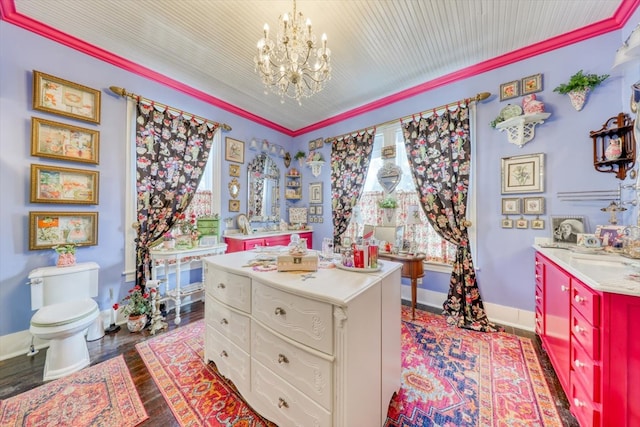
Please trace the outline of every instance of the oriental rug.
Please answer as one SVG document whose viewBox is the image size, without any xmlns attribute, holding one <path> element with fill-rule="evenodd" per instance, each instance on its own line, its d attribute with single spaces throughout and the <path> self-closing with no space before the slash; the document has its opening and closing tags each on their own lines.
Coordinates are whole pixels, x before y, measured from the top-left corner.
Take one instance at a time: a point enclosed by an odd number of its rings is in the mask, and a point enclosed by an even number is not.
<svg viewBox="0 0 640 427">
<path fill-rule="evenodd" d="M 563 425 L 546 381 L 532 341 L 528 338 L 502 332 L 480 332 L 448 326 L 443 316 L 416 310 L 416 319 L 411 322 L 411 309 L 403 305 L 402 338 L 402 381 L 400 391 L 392 398 L 385 427 L 415 427 L 434 426 L 451 427 L 466 426 L 559 427 Z"/>
<path fill-rule="evenodd" d="M 402 306 L 402 372 L 401 387 L 391 400 L 385 427 L 456 427 L 467 426 L 562 427 L 561 421 L 531 340 L 502 332 L 486 333 L 457 328 L 447 324 L 443 316 L 416 310 L 416 319 L 411 321 L 411 308 Z M 201 320 L 138 344 L 137 349 L 179 423 L 184 426 L 274 426 L 253 412 L 244 402 L 231 383 L 227 383 L 218 373 L 213 364 L 205 364 L 203 358 L 204 322 Z"/>
<path fill-rule="evenodd" d="M 256 414 L 244 401 L 231 382 L 227 382 L 218 372 L 214 364 L 204 364 L 204 321 L 200 320 L 149 340 L 136 344 L 136 348 L 155 382 L 180 425 L 189 427 L 202 426 L 215 427 L 219 426 L 250 427 L 275 427 L 275 425 Z"/>
<path fill-rule="evenodd" d="M 149 418 L 143 406 L 123 357 L 122 355 L 82 370 L 65 377 L 46 383 L 38 387 L 0 402 L 0 426 L 71 426 L 75 427 L 96 426 L 134 427 Z"/>
</svg>

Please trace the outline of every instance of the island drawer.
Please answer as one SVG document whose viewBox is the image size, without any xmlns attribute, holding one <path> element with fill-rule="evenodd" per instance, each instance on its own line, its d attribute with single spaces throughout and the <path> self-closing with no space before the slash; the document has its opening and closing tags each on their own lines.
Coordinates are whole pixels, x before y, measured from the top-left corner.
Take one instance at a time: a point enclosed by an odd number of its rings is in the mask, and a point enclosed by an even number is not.
<svg viewBox="0 0 640 427">
<path fill-rule="evenodd" d="M 250 328 L 251 322 L 249 317 L 225 306 L 215 300 L 209 293 L 206 297 L 205 314 L 207 321 L 207 325 L 211 326 L 228 339 L 240 347 L 243 351 L 250 352 L 250 338 L 251 340 Z"/>
<path fill-rule="evenodd" d="M 208 267 L 205 272 L 206 276 L 206 292 L 222 302 L 242 311 L 249 313 L 251 309 L 251 279 L 247 277 L 227 272 L 210 267 Z"/>
<path fill-rule="evenodd" d="M 236 385 L 241 394 L 249 393 L 251 389 L 250 356 L 210 326 L 206 326 L 205 339 L 206 352 L 208 359 L 214 362 L 220 374 L 229 379 Z"/>
</svg>

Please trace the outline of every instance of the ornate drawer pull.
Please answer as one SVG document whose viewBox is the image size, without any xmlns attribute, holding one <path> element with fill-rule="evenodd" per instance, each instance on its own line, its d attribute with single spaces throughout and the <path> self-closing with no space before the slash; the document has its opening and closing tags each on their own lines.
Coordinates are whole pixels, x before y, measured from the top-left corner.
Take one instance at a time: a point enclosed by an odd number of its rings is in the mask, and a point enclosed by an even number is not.
<svg viewBox="0 0 640 427">
<path fill-rule="evenodd" d="M 226 351 L 224 349 L 220 354 L 221 357 L 228 357 L 228 355 Z"/>
<path fill-rule="evenodd" d="M 574 301 L 577 303 L 581 303 L 585 301 L 586 300 L 585 298 L 578 295 L 577 295 L 574 297 Z"/>
<path fill-rule="evenodd" d="M 535 297 L 536 300 L 541 300 L 542 299 L 541 296 L 537 295 Z"/>
<path fill-rule="evenodd" d="M 585 328 L 583 328 L 578 325 L 577 324 L 574 328 L 574 332 L 578 334 L 585 332 Z"/>
<path fill-rule="evenodd" d="M 276 307 L 275 311 L 275 315 L 284 315 L 286 314 L 285 310 L 279 307 Z"/>
<path fill-rule="evenodd" d="M 579 407 L 584 407 L 585 405 L 585 403 L 581 401 L 577 398 L 574 398 L 574 404 Z"/>
<path fill-rule="evenodd" d="M 574 361 L 576 367 L 581 368 L 586 366 L 586 364 L 582 362 L 577 359 L 576 358 L 575 363 Z"/>
<path fill-rule="evenodd" d="M 227 325 L 228 323 L 227 319 L 226 318 L 222 318 L 220 321 L 221 324 L 223 325 Z"/>
<path fill-rule="evenodd" d="M 568 291 L 569 291 L 569 287 L 563 285 L 560 287 L 561 291 L 565 292 Z"/>
<path fill-rule="evenodd" d="M 278 359 L 278 363 L 282 364 L 283 363 L 287 363 L 288 365 L 289 361 L 288 358 L 284 355 L 283 354 L 279 354 Z"/>
<path fill-rule="evenodd" d="M 224 289 L 226 288 L 225 284 L 221 282 L 222 283 L 219 283 L 217 287 L 220 289 Z"/>
<path fill-rule="evenodd" d="M 287 402 L 282 398 L 279 398 L 278 408 L 288 408 L 289 406 Z"/>
</svg>

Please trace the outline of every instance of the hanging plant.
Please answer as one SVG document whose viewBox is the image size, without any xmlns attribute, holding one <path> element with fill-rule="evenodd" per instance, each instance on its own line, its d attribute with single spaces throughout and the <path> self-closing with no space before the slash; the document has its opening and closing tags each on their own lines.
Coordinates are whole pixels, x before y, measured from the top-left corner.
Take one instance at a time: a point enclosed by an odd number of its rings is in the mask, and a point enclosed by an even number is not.
<svg viewBox="0 0 640 427">
<path fill-rule="evenodd" d="M 578 112 L 582 109 L 587 98 L 589 92 L 609 77 L 609 74 L 598 75 L 596 74 L 584 74 L 583 70 L 579 70 L 576 74 L 572 75 L 567 83 L 561 84 L 552 90 L 561 94 L 567 94 L 569 97 L 572 105 Z"/>
</svg>

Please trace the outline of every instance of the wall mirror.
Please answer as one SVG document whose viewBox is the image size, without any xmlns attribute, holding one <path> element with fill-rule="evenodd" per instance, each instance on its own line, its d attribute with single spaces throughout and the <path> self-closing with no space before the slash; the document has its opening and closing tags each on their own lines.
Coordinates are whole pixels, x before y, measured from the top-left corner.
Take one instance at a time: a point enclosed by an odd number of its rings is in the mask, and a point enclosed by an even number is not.
<svg viewBox="0 0 640 427">
<path fill-rule="evenodd" d="M 387 193 L 391 193 L 397 186 L 401 180 L 402 172 L 401 167 L 397 165 L 393 162 L 387 161 L 379 170 L 377 176 L 378 181 L 381 186 Z"/>
<path fill-rule="evenodd" d="M 248 166 L 248 211 L 247 215 L 250 221 L 263 222 L 280 222 L 280 173 L 279 169 L 273 160 L 265 152 L 257 155 L 253 161 Z"/>
<path fill-rule="evenodd" d="M 228 185 L 229 193 L 232 199 L 237 199 L 239 195 L 240 189 L 240 185 L 239 181 L 235 178 L 233 178 L 229 183 Z"/>
</svg>

